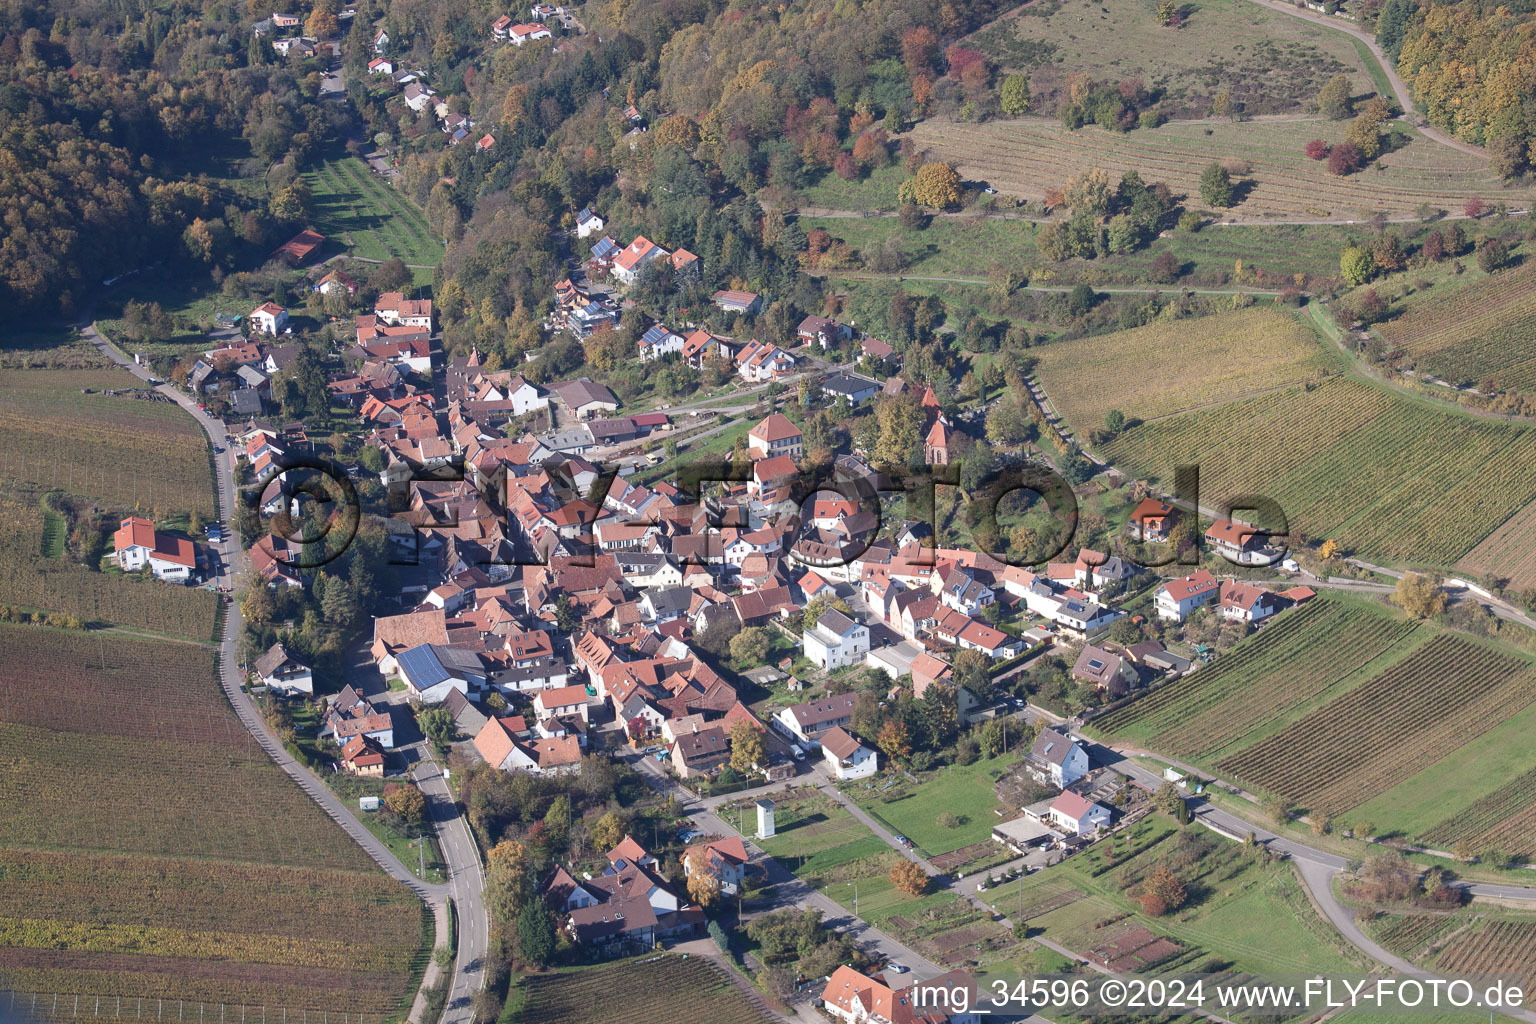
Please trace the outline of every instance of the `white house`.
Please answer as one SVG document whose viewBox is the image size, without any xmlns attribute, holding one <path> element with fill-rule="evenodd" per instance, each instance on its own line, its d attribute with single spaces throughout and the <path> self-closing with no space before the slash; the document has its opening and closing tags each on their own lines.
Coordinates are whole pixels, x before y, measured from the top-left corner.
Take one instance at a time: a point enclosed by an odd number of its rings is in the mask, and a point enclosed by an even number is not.
<svg viewBox="0 0 1536 1024">
<path fill-rule="evenodd" d="M 1208 571 L 1201 569 L 1190 575 L 1165 582 L 1156 592 L 1153 603 L 1160 618 L 1182 621 L 1198 607 L 1217 601 L 1221 595 L 1217 581 Z"/>
<path fill-rule="evenodd" d="M 835 609 L 829 609 L 822 614 L 815 627 L 804 632 L 803 645 L 807 658 L 820 667 L 829 671 L 862 663 L 870 645 L 868 627 Z"/>
<path fill-rule="evenodd" d="M 155 530 L 152 521 L 131 515 L 122 521 L 114 536 L 114 552 L 120 568 L 127 572 L 136 571 L 147 566 L 156 578 L 173 582 L 185 582 L 190 579 L 196 566 L 195 548 L 191 541 L 171 537 Z"/>
<path fill-rule="evenodd" d="M 399 673 L 411 695 L 427 703 L 438 703 L 446 699 L 449 693 L 455 690 L 464 695 L 484 689 L 488 677 L 482 662 L 473 652 L 449 646 L 426 643 L 400 652 L 396 657 Z"/>
<path fill-rule="evenodd" d="M 685 877 L 691 876 L 696 869 L 694 865 L 698 864 L 719 881 L 721 893 L 728 895 L 735 894 L 744 877 L 748 859 L 743 841 L 738 836 L 688 847 L 683 858 Z"/>
<path fill-rule="evenodd" d="M 604 219 L 589 206 L 583 209 L 576 217 L 576 230 L 578 238 L 585 238 L 603 231 L 605 224 Z"/>
<path fill-rule="evenodd" d="M 1074 835 L 1089 834 L 1110 823 L 1111 813 L 1109 809 L 1072 791 L 1065 791 L 1050 804 L 1049 815 L 1052 823 Z"/>
<path fill-rule="evenodd" d="M 288 324 L 289 318 L 287 310 L 271 302 L 267 302 L 251 312 L 248 318 L 254 329 L 263 333 L 271 335 L 279 334 Z"/>
<path fill-rule="evenodd" d="M 1089 759 L 1082 745 L 1064 732 L 1054 728 L 1042 730 L 1032 747 L 1027 759 L 1032 773 L 1056 786 L 1064 788 L 1086 775 L 1089 768 Z"/>
<path fill-rule="evenodd" d="M 588 706 L 585 686 L 575 685 L 538 691 L 533 702 L 537 714 L 541 718 L 577 715 L 584 721 L 588 721 Z"/>
<path fill-rule="evenodd" d="M 312 670 L 289 654 L 281 643 L 274 643 L 255 663 L 255 670 L 263 685 L 275 692 L 286 694 L 302 693 L 313 694 Z"/>
<path fill-rule="evenodd" d="M 838 726 L 821 736 L 822 751 L 829 769 L 834 776 L 841 780 L 851 780 L 873 775 L 877 769 L 877 753 L 863 745 L 854 737 Z"/>
</svg>

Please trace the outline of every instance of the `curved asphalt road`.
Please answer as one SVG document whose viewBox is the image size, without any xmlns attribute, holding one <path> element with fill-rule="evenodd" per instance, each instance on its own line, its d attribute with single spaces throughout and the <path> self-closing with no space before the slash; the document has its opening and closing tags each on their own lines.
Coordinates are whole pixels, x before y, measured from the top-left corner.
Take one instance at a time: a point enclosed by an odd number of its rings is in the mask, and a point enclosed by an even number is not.
<svg viewBox="0 0 1536 1024">
<path fill-rule="evenodd" d="M 237 652 L 242 620 L 238 602 L 228 603 L 219 652 L 220 684 L 240 721 L 279 767 L 295 781 L 386 873 L 415 892 L 434 912 L 439 943 L 446 939 L 448 900 L 451 896 L 458 919 L 456 962 L 442 1024 L 468 1024 L 470 999 L 480 987 L 490 928 L 483 900 L 484 882 L 478 850 L 437 765 L 429 758 L 418 764 L 414 776 L 425 796 L 449 873 L 448 884 L 424 883 L 359 822 L 349 806 L 287 752 L 263 719 L 250 696 L 242 688 Z M 176 401 L 200 425 L 212 445 L 225 446 L 226 424 L 199 408 L 195 401 L 166 384 L 155 389 Z M 229 458 L 214 456 L 218 520 L 226 525 L 236 501 L 236 489 Z M 105 357 L 147 383 L 151 373 L 127 359 L 98 333 L 88 318 L 76 327 Z M 232 590 L 243 566 L 244 552 L 237 541 L 226 541 L 225 560 L 217 583 Z M 425 972 L 423 987 L 437 983 L 439 970 L 432 961 Z M 422 1024 L 423 1000 L 418 992 L 409 1018 Z"/>
</svg>

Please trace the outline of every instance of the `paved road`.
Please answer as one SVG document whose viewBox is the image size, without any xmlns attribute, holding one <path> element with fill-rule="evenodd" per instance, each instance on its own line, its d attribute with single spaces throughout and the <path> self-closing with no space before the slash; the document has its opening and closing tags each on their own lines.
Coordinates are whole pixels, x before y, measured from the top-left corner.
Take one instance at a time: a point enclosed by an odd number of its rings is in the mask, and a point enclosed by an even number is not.
<svg viewBox="0 0 1536 1024">
<path fill-rule="evenodd" d="M 459 869 L 465 862 L 462 844 L 455 841 L 452 823 L 441 819 L 441 797 L 447 786 L 436 775 L 437 796 L 423 785 L 451 874 L 448 885 L 424 883 L 359 821 L 349 806 L 285 749 L 264 720 L 251 697 L 242 689 L 238 650 L 242 619 L 238 602 L 229 601 L 219 650 L 220 684 L 238 718 L 278 766 L 296 782 L 386 873 L 411 889 L 433 908 L 441 937 L 446 919 L 446 898 L 450 896 L 469 911 L 467 923 L 459 929 L 459 956 L 444 1024 L 467 1022 L 469 995 L 477 989 L 488 936 L 484 926 L 473 919 L 475 910 L 484 921 L 478 854 L 474 854 L 472 871 Z M 236 503 L 236 488 L 228 453 L 214 458 L 219 521 L 232 533 L 230 515 Z M 226 424 L 200 409 L 193 400 L 166 384 L 155 389 L 172 398 L 196 420 L 214 446 L 226 446 Z M 78 325 L 83 337 L 106 357 L 148 384 L 152 374 L 123 357 L 88 321 Z M 243 565 L 243 551 L 236 538 L 220 546 L 227 554 L 217 583 L 232 589 Z M 422 986 L 435 983 L 438 970 L 434 962 L 429 962 Z M 409 1016 L 420 1022 L 423 1007 L 419 992 Z M 452 816 L 467 835 L 463 821 L 455 812 Z"/>
</svg>

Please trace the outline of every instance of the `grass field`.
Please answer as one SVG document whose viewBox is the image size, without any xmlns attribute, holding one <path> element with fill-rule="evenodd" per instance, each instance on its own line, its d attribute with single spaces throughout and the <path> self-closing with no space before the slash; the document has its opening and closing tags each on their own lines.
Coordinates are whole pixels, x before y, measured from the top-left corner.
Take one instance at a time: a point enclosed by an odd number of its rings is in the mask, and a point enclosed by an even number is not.
<svg viewBox="0 0 1536 1024">
<path fill-rule="evenodd" d="M 108 368 L 96 370 L 33 370 L 0 372 L 0 389 L 7 397 L 0 415 L 0 475 L 47 489 L 55 487 L 122 507 L 152 513 L 196 512 L 206 517 L 214 512 L 206 439 L 192 419 L 174 403 L 104 396 L 101 390 L 141 387 L 141 383 L 124 370 Z"/>
<path fill-rule="evenodd" d="M 1308 160 L 1303 151 L 1307 140 L 1341 141 L 1349 123 L 1328 121 L 1170 124 L 1157 129 L 1117 133 L 1091 126 L 1072 133 L 1054 119 L 976 124 L 920 121 L 910 133 L 915 143 L 933 158 L 954 163 L 964 179 L 984 180 L 1002 192 L 1037 202 L 1076 174 L 1102 167 L 1115 179 L 1135 168 L 1148 182 L 1164 182 L 1192 208 L 1200 208 L 1199 176 L 1212 161 L 1246 160 L 1251 172 L 1234 176 L 1245 193 L 1236 208 L 1221 212 L 1222 218 L 1254 222 L 1273 220 L 1342 221 L 1367 219 L 1378 210 L 1395 217 L 1412 217 L 1420 204 L 1457 211 L 1470 195 L 1493 196 L 1519 206 L 1532 200 L 1530 188 L 1505 190 L 1483 161 L 1435 143 L 1405 127 L 1394 126 L 1402 144 L 1362 172 L 1342 178 L 1329 174 L 1323 161 Z"/>
<path fill-rule="evenodd" d="M 1536 496 L 1536 461 L 1530 457 L 1536 435 L 1527 427 L 1463 416 L 1430 402 L 1389 393 L 1351 378 L 1335 377 L 1318 384 L 1291 388 L 1137 426 L 1100 448 L 1100 453 L 1135 475 L 1169 476 L 1175 464 L 1200 465 L 1203 502 L 1212 507 L 1238 495 L 1262 494 L 1279 503 L 1292 526 L 1315 538 L 1333 537 L 1347 552 L 1430 565 L 1452 565 Z M 1073 424 L 1081 431 L 1096 424 Z"/>
<path fill-rule="evenodd" d="M 1293 384 L 1325 372 L 1315 335 L 1291 315 L 1271 308 L 1254 308 L 1187 321 L 1170 321 L 1132 330 L 1039 347 L 1037 373 L 1055 408 L 1080 430 L 1102 426 L 1107 413 L 1116 408 L 1129 418 L 1149 420 Z"/>
<path fill-rule="evenodd" d="M 866 788 L 861 782 L 844 786 L 847 793 L 865 810 L 876 815 L 930 856 L 947 853 L 987 839 L 996 820 L 994 813 L 997 803 L 992 784 L 1017 760 L 1011 756 L 979 760 L 966 766 L 954 765 L 930 773 L 917 785 L 904 778 L 886 790 L 878 789 L 884 782 L 872 780 L 875 788 Z M 937 821 L 944 812 L 955 815 L 960 824 L 948 828 Z"/>
<path fill-rule="evenodd" d="M 1397 365 L 1426 373 L 1454 385 L 1480 387 L 1487 381 L 1499 390 L 1536 391 L 1536 260 L 1528 259 L 1520 267 L 1498 273 L 1441 301 L 1429 301 L 1409 314 L 1380 324 L 1376 330 L 1392 349 L 1402 352 Z"/>
<path fill-rule="evenodd" d="M 1456 634 L 1441 633 L 1402 659 L 1279 731 L 1220 759 L 1216 766 L 1249 785 L 1277 793 L 1302 806 L 1335 814 L 1358 807 L 1434 766 L 1454 765 L 1473 744 L 1482 749 L 1485 734 L 1536 702 L 1536 668 L 1529 659 Z M 1445 793 L 1420 790 L 1436 810 L 1445 810 Z"/>
<path fill-rule="evenodd" d="M 1344 34 L 1238 0 L 1201 0 L 1181 6 L 1187 20 L 1178 30 L 1161 27 L 1152 6 L 1136 0 L 1063 0 L 1040 0 L 970 37 L 969 42 L 1007 69 L 1028 71 L 1037 109 L 1054 110 L 1070 73 L 1115 82 L 1136 78 L 1164 95 L 1160 105 L 1171 117 L 1205 117 L 1217 92 L 1224 91 L 1249 114 L 1306 112 L 1324 81 L 1338 73 L 1349 77 L 1357 97 L 1376 88 L 1359 54 Z"/>
<path fill-rule="evenodd" d="M 333 155 L 304 175 L 312 190 L 315 228 L 330 239 L 348 247 L 355 257 L 372 260 L 400 259 L 407 264 L 433 266 L 442 260 L 443 244 L 433 235 L 421 210 L 356 157 Z"/>
<path fill-rule="evenodd" d="M 1108 841 L 1048 869 L 988 892 L 998 913 L 1017 915 L 1021 902 L 1030 931 L 1040 930 L 1075 953 L 1085 952 L 1138 924 L 1182 944 L 1184 951 L 1158 967 L 1159 972 L 1192 966 L 1215 956 L 1240 971 L 1297 972 L 1341 972 L 1360 966 L 1355 955 L 1313 910 L 1288 863 L 1271 864 L 1245 857 L 1242 846 L 1221 841 L 1199 829 L 1177 830 L 1170 820 L 1155 814 Z M 1190 894 L 1190 902 L 1176 913 L 1153 919 L 1140 914 L 1125 891 L 1158 863 L 1171 863 Z"/>
<path fill-rule="evenodd" d="M 1286 612 L 1211 665 L 1167 685 L 1094 723 L 1097 731 L 1187 759 L 1207 760 L 1255 742 L 1312 709 L 1357 678 L 1363 668 L 1402 656 L 1417 641 L 1415 624 L 1373 602 L 1332 596 L 1316 598 L 1301 607 Z"/>
<path fill-rule="evenodd" d="M 7 773 L 7 810 L 0 823 L 0 969 L 10 986 L 23 990 L 268 1006 L 272 1012 L 369 1014 L 383 1020 L 398 1015 L 413 962 L 423 954 L 421 905 L 409 891 L 383 876 L 351 840 L 278 769 L 238 723 L 214 681 L 211 651 L 192 645 L 61 632 L 40 627 L 0 627 L 0 761 Z"/>
<path fill-rule="evenodd" d="M 665 955 L 571 971 L 555 972 L 527 977 L 521 1024 L 651 1024 L 658 1021 L 683 1021 L 699 1019 L 702 1008 L 707 1007 L 707 1019 L 720 1024 L 768 1024 L 775 1019 L 753 1003 L 715 966 L 702 958 Z"/>
</svg>

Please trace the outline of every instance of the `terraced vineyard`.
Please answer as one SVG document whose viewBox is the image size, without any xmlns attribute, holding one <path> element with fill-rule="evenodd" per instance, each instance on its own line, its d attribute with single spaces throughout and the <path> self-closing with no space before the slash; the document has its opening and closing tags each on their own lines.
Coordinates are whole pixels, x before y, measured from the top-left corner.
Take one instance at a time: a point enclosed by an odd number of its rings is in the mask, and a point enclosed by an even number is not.
<svg viewBox="0 0 1536 1024">
<path fill-rule="evenodd" d="M 115 997 L 174 1000 L 227 1004 L 237 1020 L 240 1006 L 267 1007 L 273 1018 L 362 1013 L 380 1024 L 401 1013 L 411 967 L 424 956 L 422 906 L 409 890 L 383 875 L 351 840 L 261 750 L 237 721 L 214 680 L 211 651 L 199 646 L 29 627 L 0 626 L 0 768 L 6 780 L 5 810 L 0 823 L 0 974 L 19 991 L 82 994 L 80 1020 L 96 1016 L 94 996 L 102 996 L 100 1020 L 115 1017 Z"/>
<path fill-rule="evenodd" d="M 1461 841 L 1470 842 L 1476 850 L 1498 849 L 1527 860 L 1536 859 L 1536 769 L 1518 777 L 1421 834 L 1420 841 L 1434 848 L 1448 850 Z"/>
<path fill-rule="evenodd" d="M 1117 133 L 1090 126 L 1072 133 L 1054 119 L 973 124 L 929 120 L 918 123 L 910 134 L 917 146 L 934 158 L 955 164 L 964 179 L 985 181 L 1002 192 L 1038 202 L 1075 175 L 1096 167 L 1108 171 L 1114 179 L 1134 168 L 1149 182 L 1164 182 L 1192 207 L 1199 207 L 1199 176 L 1213 161 L 1245 160 L 1252 169 L 1237 180 L 1252 183 L 1239 205 L 1221 216 L 1247 221 L 1314 220 L 1342 221 L 1366 219 L 1374 210 L 1408 218 L 1422 202 L 1448 210 L 1459 210 L 1469 195 L 1497 195 L 1514 205 L 1531 202 L 1532 189 L 1505 191 L 1483 161 L 1428 140 L 1405 127 L 1405 144 L 1380 158 L 1385 170 L 1370 169 L 1347 177 L 1329 175 L 1324 162 L 1309 160 L 1304 153 L 1305 142 L 1316 137 L 1332 143 L 1343 140 L 1349 122 L 1328 121 L 1170 124 L 1157 129 Z"/>
<path fill-rule="evenodd" d="M 1524 975 L 1527 990 L 1536 976 L 1536 922 L 1494 920 L 1456 939 L 1437 959 L 1435 966 L 1444 971 L 1472 974 L 1487 974 Z"/>
<path fill-rule="evenodd" d="M 1377 920 L 1371 927 L 1372 935 L 1390 951 L 1400 956 L 1409 957 L 1462 923 L 1462 919 L 1449 915 L 1388 915 Z"/>
<path fill-rule="evenodd" d="M 1217 766 L 1250 786 L 1277 793 L 1309 809 L 1336 813 L 1355 807 L 1456 752 L 1510 716 L 1536 702 L 1536 670 L 1530 662 L 1458 635 L 1441 634 L 1382 672 L 1269 737 L 1217 762 Z"/>
<path fill-rule="evenodd" d="M 1275 309 L 1256 308 L 1184 321 L 1159 323 L 1136 329 L 1039 347 L 1037 372 L 1056 409 L 1081 433 L 1098 427 L 1112 408 L 1136 419 L 1152 419 L 1302 381 L 1324 370 L 1315 336 L 1292 317 Z"/>
<path fill-rule="evenodd" d="M 1199 464 L 1203 503 L 1213 507 L 1239 495 L 1264 494 L 1280 504 L 1291 525 L 1314 537 L 1330 537 L 1361 555 L 1451 565 L 1536 496 L 1536 435 L 1528 427 L 1474 419 L 1401 398 L 1349 378 L 1338 377 L 1135 426 L 1099 451 L 1115 464 L 1139 476 L 1169 477 L 1176 464 Z"/>
<path fill-rule="evenodd" d="M 1506 580 L 1510 586 L 1518 590 L 1536 590 L 1536 503 L 1532 503 L 1512 516 L 1457 562 L 1455 568 L 1460 572 Z"/>
<path fill-rule="evenodd" d="M 528 994 L 521 1019 L 524 1024 L 585 1024 L 599 1021 L 609 1024 L 651 1024 L 656 1021 L 699 1020 L 701 1007 L 708 1007 L 707 1019 L 718 1024 L 769 1024 L 772 1020 L 755 996 L 751 1002 L 719 969 L 702 958 L 665 956 L 645 958 L 573 972 L 532 976 L 527 982 Z"/>
<path fill-rule="evenodd" d="M 1094 723 L 1098 729 L 1186 758 L 1211 758 L 1247 741 L 1255 733 L 1305 709 L 1338 682 L 1404 641 L 1415 631 L 1415 625 L 1373 605 L 1319 597 L 1303 607 L 1286 612 L 1210 666 L 1167 685 Z"/>
<path fill-rule="evenodd" d="M 44 489 L 56 487 L 123 507 L 165 512 L 196 512 L 208 518 L 214 511 L 206 439 L 192 419 L 176 404 L 105 395 L 102 391 L 139 388 L 143 384 L 122 369 L 104 368 L 93 370 L 38 370 L 0 371 L 0 391 L 6 398 L 0 413 L 0 474 Z"/>
<path fill-rule="evenodd" d="M 1458 385 L 1480 386 L 1490 379 L 1497 388 L 1524 391 L 1536 390 L 1536 260 L 1527 260 L 1523 267 L 1499 273 L 1444 300 L 1430 302 L 1413 313 L 1382 324 L 1378 330 L 1384 340 L 1404 354 L 1399 364 Z"/>
<path fill-rule="evenodd" d="M 347 245 L 355 257 L 379 261 L 397 258 L 408 264 L 431 266 L 442 260 L 443 246 L 433 234 L 422 211 L 357 158 L 346 156 L 326 160 L 304 175 L 312 190 L 316 230 Z"/>
</svg>

